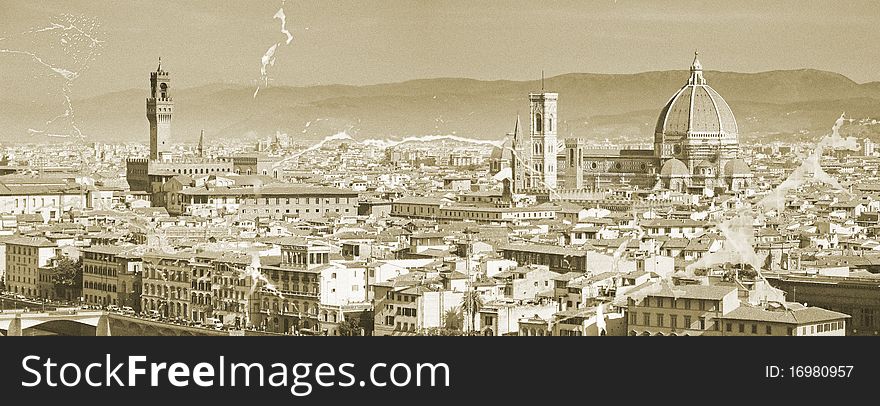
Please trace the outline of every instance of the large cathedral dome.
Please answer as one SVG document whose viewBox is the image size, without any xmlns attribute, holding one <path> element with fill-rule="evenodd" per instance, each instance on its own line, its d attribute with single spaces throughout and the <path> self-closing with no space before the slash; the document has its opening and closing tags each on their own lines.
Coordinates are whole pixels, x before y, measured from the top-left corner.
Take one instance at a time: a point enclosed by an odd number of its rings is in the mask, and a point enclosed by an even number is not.
<svg viewBox="0 0 880 406">
<path fill-rule="evenodd" d="M 703 76 L 702 66 L 696 56 L 690 69 L 690 78 L 687 83 L 672 96 L 660 113 L 656 127 L 656 133 L 666 136 L 682 136 L 690 138 L 735 138 L 738 133 L 737 123 L 729 106 L 719 94 L 707 84 Z"/>
</svg>

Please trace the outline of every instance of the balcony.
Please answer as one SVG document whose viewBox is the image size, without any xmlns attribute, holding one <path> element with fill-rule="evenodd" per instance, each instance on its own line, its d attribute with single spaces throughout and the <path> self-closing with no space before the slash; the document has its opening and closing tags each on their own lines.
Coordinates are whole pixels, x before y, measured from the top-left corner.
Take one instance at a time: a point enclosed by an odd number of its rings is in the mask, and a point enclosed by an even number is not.
<svg viewBox="0 0 880 406">
<path fill-rule="evenodd" d="M 317 292 L 294 291 L 288 290 L 279 290 L 279 292 L 286 296 L 298 296 L 312 298 L 319 298 L 320 294 Z"/>
</svg>

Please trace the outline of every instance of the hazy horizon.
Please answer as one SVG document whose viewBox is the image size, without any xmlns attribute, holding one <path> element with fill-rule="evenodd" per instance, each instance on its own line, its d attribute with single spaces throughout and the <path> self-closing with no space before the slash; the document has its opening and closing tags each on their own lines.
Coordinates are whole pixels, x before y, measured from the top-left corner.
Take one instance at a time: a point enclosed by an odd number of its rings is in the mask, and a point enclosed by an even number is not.
<svg viewBox="0 0 880 406">
<path fill-rule="evenodd" d="M 517 79 L 494 78 L 455 77 L 449 76 L 428 77 L 414 78 L 395 81 L 358 84 L 350 83 L 341 83 L 289 84 L 272 84 L 269 88 L 304 88 L 330 86 L 362 87 L 390 85 L 426 80 L 471 80 L 483 82 L 493 82 L 497 81 L 518 82 L 541 81 L 540 77 L 535 78 Z M 703 70 L 711 81 L 711 73 L 724 73 L 750 75 L 774 72 L 787 72 L 811 70 L 841 75 L 860 85 L 872 83 L 880 83 L 879 81 L 858 82 L 847 76 L 837 72 L 811 68 L 794 68 L 790 69 L 773 69 L 761 71 L 736 71 L 714 70 Z M 551 76 L 545 75 L 545 80 L 550 80 L 554 78 L 569 75 L 580 75 L 635 76 L 644 74 L 668 72 L 684 72 L 683 80 L 687 78 L 686 73 L 688 69 L 669 69 L 667 70 L 651 70 L 623 73 L 597 72 L 564 72 Z M 217 85 L 231 85 L 243 87 L 251 86 L 251 84 L 228 81 L 217 81 L 191 86 L 178 84 L 177 91 L 197 89 Z M 147 87 L 132 86 L 124 89 L 113 89 L 108 92 L 74 99 L 84 99 L 116 93 L 136 90 L 146 92 L 150 92 Z"/>
<path fill-rule="evenodd" d="M 21 2 L 2 0 L 0 48 L 33 53 L 50 65 L 74 71 L 78 76 L 70 82 L 70 94 L 77 99 L 114 92 L 146 87 L 148 71 L 155 70 L 159 55 L 178 88 L 194 88 L 217 83 L 257 86 L 261 78 L 261 56 L 276 43 L 275 63 L 266 70 L 271 84 L 283 86 L 349 85 L 360 86 L 438 78 L 464 78 L 480 80 L 539 80 L 542 69 L 548 78 L 569 73 L 623 74 L 688 69 L 694 50 L 699 50 L 706 70 L 749 73 L 778 70 L 813 69 L 839 73 L 858 83 L 880 81 L 880 62 L 865 55 L 880 55 L 880 32 L 873 24 L 880 12 L 874 2 L 851 2 L 843 6 L 830 2 L 682 1 L 673 3 L 602 0 L 592 2 L 562 1 L 539 5 L 521 0 L 481 6 L 458 0 L 439 3 L 376 1 L 343 1 L 312 3 L 276 0 L 243 3 L 229 0 L 180 2 L 165 0 L 147 3 L 73 0 Z M 19 99 L 40 99 L 58 88 L 60 78 L 25 54 L 0 53 L 7 74 L 0 76 L 0 85 Z M 57 32 L 33 33 L 64 13 L 82 21 L 98 23 L 94 36 L 100 43 L 100 50 L 87 61 L 76 59 L 57 43 Z M 279 19 L 272 17 L 283 6 L 292 39 L 288 45 Z"/>
</svg>

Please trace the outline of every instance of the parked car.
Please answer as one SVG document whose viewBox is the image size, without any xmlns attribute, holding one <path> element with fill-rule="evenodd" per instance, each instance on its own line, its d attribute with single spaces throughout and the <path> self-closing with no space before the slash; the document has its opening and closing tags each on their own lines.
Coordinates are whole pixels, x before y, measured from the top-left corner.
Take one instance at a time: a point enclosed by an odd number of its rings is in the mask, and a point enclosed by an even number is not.
<svg viewBox="0 0 880 406">
<path fill-rule="evenodd" d="M 106 309 L 111 312 L 117 313 L 121 312 L 121 309 L 116 305 L 108 305 Z"/>
<path fill-rule="evenodd" d="M 222 330 L 224 329 L 224 325 L 222 321 L 221 321 L 217 318 L 210 318 L 206 320 L 206 322 L 207 326 L 212 327 L 216 330 Z"/>
<path fill-rule="evenodd" d="M 129 315 L 134 316 L 135 314 L 135 312 L 133 308 L 129 306 L 125 306 L 121 307 L 121 312 L 126 315 Z"/>
<path fill-rule="evenodd" d="M 148 313 L 148 317 L 151 319 L 159 319 L 161 318 L 161 314 L 156 310 L 150 310 Z"/>
</svg>

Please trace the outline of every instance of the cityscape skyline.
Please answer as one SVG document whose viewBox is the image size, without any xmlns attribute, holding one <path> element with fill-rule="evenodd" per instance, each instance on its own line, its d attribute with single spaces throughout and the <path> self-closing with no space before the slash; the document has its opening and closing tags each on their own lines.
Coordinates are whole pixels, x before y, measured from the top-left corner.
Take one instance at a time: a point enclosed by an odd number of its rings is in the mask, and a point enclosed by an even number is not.
<svg viewBox="0 0 880 406">
<path fill-rule="evenodd" d="M 777 0 L 508 0 L 501 2 L 402 0 L 0 0 L 0 342 L 10 341 L 0 360 L 8 370 L 0 390 L 41 404 L 91 403 L 131 398 L 143 403 L 219 400 L 223 403 L 302 400 L 349 403 L 399 398 L 411 403 L 457 401 L 512 401 L 657 399 L 681 382 L 637 378 L 645 368 L 665 369 L 670 380 L 690 379 L 682 400 L 717 397 L 719 383 L 743 382 L 745 390 L 807 396 L 876 381 L 869 348 L 850 345 L 819 352 L 794 337 L 880 337 L 880 58 L 880 10 L 875 1 Z M 631 337 L 750 337 L 745 354 L 717 351 L 714 372 L 698 374 L 678 359 L 694 346 Z M 534 351 L 515 344 L 487 348 L 449 344 L 414 353 L 399 341 L 524 337 L 568 337 L 579 350 Z M 631 340 L 664 346 L 663 357 L 645 357 L 634 352 Z M 606 380 L 640 385 L 637 397 L 605 387 Z M 233 337 L 234 345 L 196 343 L 204 337 Z M 761 337 L 790 337 L 782 346 L 762 344 Z M 573 366 L 576 373 L 554 373 L 563 365 Z M 46 345 L 46 341 L 76 341 L 76 345 Z M 604 337 L 599 348 L 586 337 Z"/>
<path fill-rule="evenodd" d="M 320 49 L 336 61 L 352 46 L 368 57 L 356 66 L 341 66 L 311 55 L 299 66 L 289 58 L 301 51 L 294 1 L 279 0 L 269 21 L 256 21 L 260 6 L 243 11 L 238 3 L 83 4 L 88 14 L 60 13 L 43 3 L 49 21 L 0 40 L 0 55 L 43 72 L 19 81 L 56 99 L 56 111 L 35 104 L 6 102 L 0 123 L 4 138 L 73 140 L 4 145 L 0 171 L 0 299 L 1 335 L 278 335 L 371 336 L 477 335 L 492 336 L 831 336 L 880 334 L 876 293 L 880 279 L 880 123 L 876 117 L 880 88 L 816 71 L 739 74 L 705 69 L 726 64 L 756 38 L 729 38 L 729 28 L 776 31 L 790 24 L 832 28 L 828 16 L 851 16 L 852 36 L 866 23 L 852 8 L 798 11 L 738 3 L 649 5 L 627 14 L 631 2 L 557 3 L 540 11 L 493 5 L 478 10 L 459 2 L 393 8 L 394 24 L 378 18 L 383 12 L 335 3 L 348 25 L 305 25 L 344 45 Z M 623 76 L 574 75 L 527 81 L 422 80 L 402 85 L 312 87 L 305 91 L 271 88 L 299 70 L 304 77 L 405 80 L 425 62 L 436 72 L 506 62 L 505 75 L 518 75 L 557 58 L 563 67 L 581 35 L 612 34 L 602 48 L 613 57 L 596 62 L 611 69 L 640 60 L 663 65 L 669 56 L 677 59 L 675 71 Z M 77 103 L 75 88 L 106 89 L 125 79 L 137 89 Z M 142 52 L 111 56 L 113 73 L 98 61 L 113 54 L 112 31 L 134 35 L 123 43 Z M 620 30 L 567 29 L 586 16 L 615 20 Z M 186 90 L 218 75 L 251 84 Z M 467 57 L 491 42 L 513 47 L 478 58 Z M 744 66 L 777 58 L 752 46 Z M 648 41 L 641 28 L 679 23 Z M 531 50 L 524 60 L 497 58 L 519 46 Z M 240 36 L 256 26 L 274 29 L 274 37 Z M 359 27 L 358 41 L 332 35 L 337 30 Z M 836 53 L 841 48 L 827 40 L 809 50 Z M 127 25 L 122 10 L 144 13 L 137 24 Z M 177 50 L 145 58 L 168 42 Z M 259 63 L 258 72 L 241 70 L 245 60 Z M 22 22 L 32 7 L 16 5 Z M 619 36 L 640 46 L 615 46 Z M 460 42 L 469 29 L 484 35 Z M 98 74 L 106 83 L 80 81 Z M 510 41 L 526 31 L 531 41 Z"/>
<path fill-rule="evenodd" d="M 652 149 L 593 144 L 578 137 L 557 138 L 557 92 L 528 92 L 529 114 L 501 144 L 484 143 L 388 145 L 333 136 L 306 148 L 279 137 L 227 150 L 198 143 L 197 149 L 177 147 L 170 127 L 176 107 L 172 75 L 159 64 L 150 74 L 150 95 L 145 106 L 150 142 L 148 159 L 137 147 L 95 143 L 63 154 L 48 167 L 34 162 L 31 148 L 8 148 L 0 179 L 0 205 L 3 211 L 0 245 L 6 252 L 3 293 L 14 307 L 47 306 L 62 312 L 0 317 L 5 335 L 124 335 L 523 335 L 527 336 L 860 335 L 876 333 L 872 307 L 835 298 L 819 306 L 795 302 L 788 288 L 805 287 L 799 277 L 843 278 L 856 284 L 876 278 L 865 263 L 843 268 L 821 258 L 825 255 L 848 257 L 836 235 L 864 240 L 858 246 L 870 250 L 872 223 L 862 215 L 880 207 L 872 187 L 856 178 L 852 160 L 876 161 L 874 142 L 842 136 L 838 130 L 849 122 L 842 114 L 805 160 L 791 159 L 792 144 L 740 146 L 735 114 L 704 76 L 703 65 L 695 52 L 686 81 L 659 112 Z M 816 186 L 831 186 L 808 206 L 840 227 L 804 246 L 775 221 L 798 213 L 789 209 L 791 194 L 807 200 Z M 51 324 L 58 319 L 80 323 L 76 330 Z M 804 267 L 803 255 L 817 256 Z M 854 219 L 865 225 L 847 229 Z"/>
</svg>

